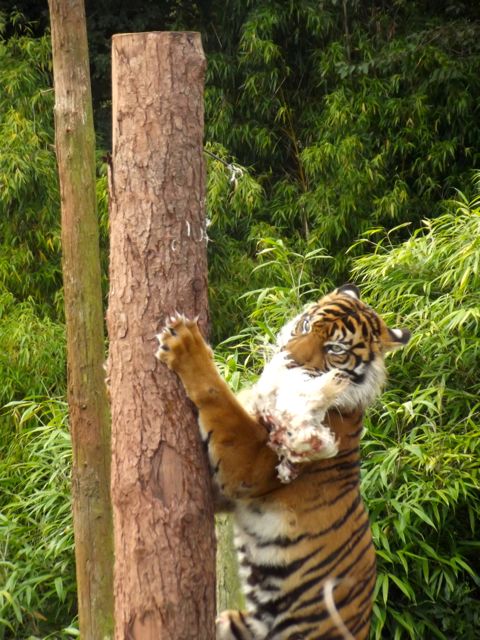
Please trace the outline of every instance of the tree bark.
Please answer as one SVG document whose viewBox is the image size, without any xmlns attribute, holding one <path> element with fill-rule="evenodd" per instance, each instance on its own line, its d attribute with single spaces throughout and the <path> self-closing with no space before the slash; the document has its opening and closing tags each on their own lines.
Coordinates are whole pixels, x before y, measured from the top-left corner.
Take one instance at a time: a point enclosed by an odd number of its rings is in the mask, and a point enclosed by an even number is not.
<svg viewBox="0 0 480 640">
<path fill-rule="evenodd" d="M 105 354 L 96 197 L 95 148 L 85 15 L 83 0 L 49 0 L 52 36 L 55 95 L 56 146 L 61 196 L 63 269 L 67 339 L 69 416 L 73 450 L 73 510 L 80 633 L 83 640 L 103 640 L 113 637 L 113 544 L 110 496 L 110 423 L 103 368 Z"/>
<path fill-rule="evenodd" d="M 120 35 L 113 37 L 113 146 L 111 182 L 111 234 L 109 310 L 107 319 L 110 339 L 109 365 L 112 417 L 112 484 L 115 548 L 115 614 L 117 639 L 156 640 L 210 640 L 214 638 L 215 591 L 215 548 L 209 475 L 194 412 L 177 378 L 153 357 L 158 346 L 155 336 L 175 309 L 191 317 L 198 315 L 204 330 L 208 321 L 203 142 L 203 92 L 205 61 L 198 33 L 144 33 Z"/>
</svg>

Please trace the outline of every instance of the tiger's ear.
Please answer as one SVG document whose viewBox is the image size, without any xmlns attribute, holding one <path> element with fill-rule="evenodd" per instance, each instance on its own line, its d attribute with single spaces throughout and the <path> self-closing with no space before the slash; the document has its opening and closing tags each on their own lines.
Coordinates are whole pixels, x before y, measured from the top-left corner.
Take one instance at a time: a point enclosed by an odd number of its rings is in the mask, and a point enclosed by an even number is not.
<svg viewBox="0 0 480 640">
<path fill-rule="evenodd" d="M 348 295 L 353 298 L 358 299 L 360 299 L 360 291 L 359 289 L 356 285 L 349 283 L 341 286 L 336 289 L 335 293 L 340 293 Z"/>
<path fill-rule="evenodd" d="M 396 328 L 392 329 L 388 328 L 389 340 L 385 346 L 387 350 L 392 350 L 403 347 L 405 345 L 409 342 L 411 335 L 410 329 L 402 328 Z"/>
</svg>

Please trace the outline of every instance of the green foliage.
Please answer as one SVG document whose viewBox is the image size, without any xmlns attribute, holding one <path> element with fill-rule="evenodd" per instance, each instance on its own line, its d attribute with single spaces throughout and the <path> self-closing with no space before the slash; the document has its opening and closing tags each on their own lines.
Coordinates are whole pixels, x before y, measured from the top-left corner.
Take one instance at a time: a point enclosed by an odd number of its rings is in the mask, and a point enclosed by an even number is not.
<svg viewBox="0 0 480 640">
<path fill-rule="evenodd" d="M 30 26 L 18 12 L 7 17 L 0 15 L 0 134 L 2 141 L 0 152 L 0 291 L 0 378 L 2 382 L 0 393 L 0 406 L 9 401 L 37 394 L 57 393 L 65 387 L 64 329 L 57 319 L 63 317 L 61 286 L 60 252 L 59 199 L 53 139 L 53 95 L 50 71 L 50 43 L 48 37 L 33 37 Z"/>
<path fill-rule="evenodd" d="M 244 323 L 232 320 L 245 317 L 244 305 L 239 298 L 239 293 L 263 284 L 262 279 L 253 273 L 256 261 L 257 228 L 254 221 L 264 194 L 259 184 L 253 180 L 247 168 L 228 162 L 226 151 L 220 145 L 210 145 L 206 146 L 208 153 L 213 153 L 217 158 L 207 155 L 208 162 L 207 181 L 207 215 L 209 222 L 208 230 L 209 242 L 208 247 L 209 269 L 209 295 L 212 312 L 215 316 L 213 342 L 232 333 L 232 322 L 237 330 Z M 237 237 L 248 238 L 248 241 L 239 241 Z"/>
<path fill-rule="evenodd" d="M 73 553 L 73 533 L 70 500 L 71 445 L 66 423 L 67 410 L 64 402 L 52 398 L 43 400 L 27 400 L 6 405 L 0 425 L 0 448 L 2 452 L 0 459 L 0 638 L 7 640 L 40 637 L 69 638 L 77 633 L 70 623 L 75 614 L 75 587 Z M 56 631 L 52 637 L 47 634 Z"/>
<path fill-rule="evenodd" d="M 61 290 L 59 200 L 53 135 L 53 93 L 51 86 L 49 37 L 33 37 L 30 25 L 16 12 L 6 19 L 2 14 L 0 25 L 0 185 L 0 407 L 7 405 L 0 415 L 0 638 L 11 639 L 31 638 L 55 632 L 54 638 L 70 638 L 76 629 L 65 631 L 75 614 L 75 585 L 72 552 L 73 543 L 70 504 L 70 441 L 66 426 L 66 407 L 54 397 L 65 390 L 65 342 Z M 22 399 L 45 394 L 51 397 L 41 401 Z"/>
<path fill-rule="evenodd" d="M 398 237 L 406 238 L 402 222 L 412 222 L 417 228 L 454 186 L 467 190 L 472 169 L 478 166 L 479 132 L 476 113 L 480 95 L 480 15 L 478 3 L 464 3 L 459 0 L 374 2 L 358 0 L 294 0 L 229 0 L 142 2 L 134 6 L 127 0 L 103 0 L 87 5 L 95 110 L 101 138 L 108 147 L 110 98 L 109 44 L 112 33 L 163 29 L 200 30 L 208 60 L 206 95 L 206 140 L 223 158 L 234 159 L 249 170 L 233 185 L 226 169 L 211 161 L 208 194 L 211 213 L 211 298 L 216 340 L 225 337 L 245 324 L 245 311 L 238 299 L 246 289 L 265 285 L 258 273 L 251 278 L 257 240 L 265 236 L 276 237 L 301 253 L 322 247 L 335 261 L 318 265 L 317 278 L 345 279 L 353 254 L 345 251 L 371 226 L 398 227 Z M 45 20 L 44 11 L 29 0 L 19 2 L 33 17 Z"/>
<path fill-rule="evenodd" d="M 12 294 L 4 291 L 0 285 L 0 377 L 2 384 L 0 391 L 0 406 L 15 398 L 23 398 L 30 395 L 51 394 L 57 393 L 65 388 L 65 377 L 66 371 L 64 326 L 47 318 L 40 318 L 31 302 L 27 301 L 20 303 L 16 302 Z"/>
<path fill-rule="evenodd" d="M 109 37 L 113 32 L 172 28 L 201 30 L 208 58 L 206 109 L 207 148 L 242 172 L 209 157 L 207 199 L 209 227 L 210 292 L 215 341 L 237 334 L 221 346 L 219 365 L 236 389 L 252 378 L 261 366 L 273 335 L 293 311 L 345 279 L 353 260 L 367 298 L 393 321 L 398 314 L 414 332 L 409 350 L 391 357 L 389 389 L 370 413 L 364 445 L 364 484 L 380 558 L 373 638 L 472 638 L 480 624 L 478 546 L 478 401 L 479 245 L 478 202 L 447 204 L 443 215 L 422 225 L 423 217 L 441 212 L 441 201 L 456 186 L 469 191 L 471 170 L 479 164 L 480 132 L 477 121 L 480 92 L 480 17 L 477 4 L 457 0 L 374 2 L 327 0 L 280 0 L 141 3 L 134 7 L 126 0 L 87 2 L 97 116 L 104 141 L 109 139 Z M 59 197 L 55 163 L 49 38 L 15 12 L 0 19 L 0 350 L 0 404 L 47 392 L 52 397 L 63 392 L 65 368 L 59 234 Z M 68 637 L 77 631 L 68 625 L 75 612 L 68 480 L 69 448 L 64 405 L 56 399 L 12 403 L 0 418 L 0 638 Z M 108 228 L 105 172 L 99 161 L 99 214 L 104 250 Z M 29 0 L 14 3 L 45 24 L 45 8 Z"/>
<path fill-rule="evenodd" d="M 54 317 L 62 312 L 55 307 L 57 293 L 61 286 L 60 258 L 59 197 L 54 149 L 53 114 L 53 95 L 50 71 L 50 42 L 47 36 L 32 38 L 30 28 L 19 14 L 13 14 L 7 19 L 3 18 L 0 28 L 0 135 L 2 142 L 0 149 L 0 283 L 19 300 L 23 301 L 32 296 L 45 314 Z M 5 37 L 7 29 L 14 33 Z"/>
<path fill-rule="evenodd" d="M 326 279 L 319 288 L 312 285 L 313 275 L 322 261 L 331 260 L 322 250 L 314 250 L 304 255 L 295 252 L 281 240 L 266 237 L 258 241 L 257 254 L 258 264 L 253 275 L 260 273 L 264 284 L 260 287 L 246 292 L 242 297 L 241 301 L 249 314 L 249 324 L 237 335 L 231 336 L 220 344 L 217 356 L 217 362 L 224 376 L 236 391 L 241 385 L 252 381 L 261 369 L 276 335 L 292 312 L 313 299 L 318 298 L 332 288 L 332 283 Z M 234 344 L 234 353 L 229 352 L 228 347 Z"/>
<path fill-rule="evenodd" d="M 478 533 L 480 498 L 478 491 L 480 479 L 480 381 L 478 377 L 478 356 L 480 346 L 480 198 L 470 204 L 460 195 L 462 201 L 447 203 L 447 212 L 436 219 L 428 221 L 403 244 L 392 249 L 388 235 L 376 240 L 375 252 L 356 260 L 355 271 L 375 307 L 392 320 L 400 316 L 413 332 L 412 342 L 405 352 L 390 361 L 390 388 L 369 416 L 364 444 L 365 472 L 363 487 L 374 523 L 374 532 L 380 563 L 376 612 L 375 637 L 404 638 L 429 637 L 475 639 L 480 622 L 480 571 Z"/>
<path fill-rule="evenodd" d="M 206 29 L 206 45 L 209 63 L 206 94 L 207 138 L 221 144 L 243 164 L 251 166 L 264 194 L 254 219 L 275 228 L 276 237 L 295 242 L 294 248 L 302 252 L 323 246 L 335 259 L 325 273 L 344 278 L 352 255 L 344 251 L 366 230 L 377 224 L 390 228 L 408 220 L 418 226 L 423 217 L 431 212 L 454 185 L 468 189 L 471 169 L 477 164 L 480 142 L 476 108 L 480 94 L 480 26 L 478 12 L 469 13 L 461 3 L 421 3 L 405 0 L 393 3 L 340 2 L 336 0 L 284 2 L 230 0 L 220 6 L 211 2 L 213 27 Z M 230 209 L 217 213 L 236 241 L 248 248 L 252 227 L 229 226 Z M 248 224 L 249 212 L 245 212 L 244 224 Z"/>
</svg>

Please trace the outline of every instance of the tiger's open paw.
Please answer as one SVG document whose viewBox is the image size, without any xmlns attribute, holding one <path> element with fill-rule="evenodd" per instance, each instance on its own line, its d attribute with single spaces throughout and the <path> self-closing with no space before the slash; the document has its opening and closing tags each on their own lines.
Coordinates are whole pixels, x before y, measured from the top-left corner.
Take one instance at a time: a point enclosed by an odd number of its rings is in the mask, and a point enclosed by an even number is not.
<svg viewBox="0 0 480 640">
<path fill-rule="evenodd" d="M 171 369 L 175 371 L 181 370 L 183 366 L 188 364 L 200 355 L 207 355 L 211 357 L 211 351 L 203 339 L 198 328 L 197 319 L 191 320 L 178 312 L 167 321 L 162 331 L 156 336 L 159 342 L 159 347 L 155 355 L 160 361 L 164 363 Z"/>
</svg>

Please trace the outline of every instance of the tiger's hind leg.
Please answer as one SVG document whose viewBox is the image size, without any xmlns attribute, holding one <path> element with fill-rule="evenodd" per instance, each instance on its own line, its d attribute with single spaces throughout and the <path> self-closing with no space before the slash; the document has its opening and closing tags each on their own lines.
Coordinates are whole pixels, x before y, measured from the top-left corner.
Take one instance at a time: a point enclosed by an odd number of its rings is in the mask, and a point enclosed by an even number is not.
<svg viewBox="0 0 480 640">
<path fill-rule="evenodd" d="M 265 624 L 249 615 L 248 613 L 234 610 L 225 610 L 217 617 L 216 624 L 216 640 L 259 640 L 265 638 L 268 632 L 268 628 Z"/>
</svg>

